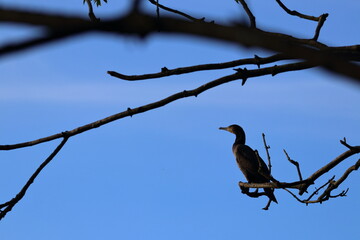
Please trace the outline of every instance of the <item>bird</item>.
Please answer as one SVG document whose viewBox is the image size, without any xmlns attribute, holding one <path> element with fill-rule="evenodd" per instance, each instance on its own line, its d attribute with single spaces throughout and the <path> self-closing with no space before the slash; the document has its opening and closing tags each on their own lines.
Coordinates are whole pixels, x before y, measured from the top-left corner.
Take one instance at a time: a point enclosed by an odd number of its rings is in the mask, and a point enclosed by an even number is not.
<svg viewBox="0 0 360 240">
<path fill-rule="evenodd" d="M 250 146 L 245 145 L 246 137 L 244 130 L 238 125 L 234 124 L 227 127 L 221 127 L 218 129 L 227 131 L 231 133 L 235 134 L 236 138 L 233 144 L 232 149 L 234 155 L 238 166 L 242 172 L 249 183 L 265 183 L 271 181 L 259 173 L 259 163 L 261 164 L 261 168 L 263 173 L 270 176 L 270 172 L 267 166 L 260 156 L 259 160 L 254 150 Z M 278 203 L 276 198 L 274 194 L 274 190 L 270 188 L 264 188 L 264 192 L 271 201 Z"/>
</svg>

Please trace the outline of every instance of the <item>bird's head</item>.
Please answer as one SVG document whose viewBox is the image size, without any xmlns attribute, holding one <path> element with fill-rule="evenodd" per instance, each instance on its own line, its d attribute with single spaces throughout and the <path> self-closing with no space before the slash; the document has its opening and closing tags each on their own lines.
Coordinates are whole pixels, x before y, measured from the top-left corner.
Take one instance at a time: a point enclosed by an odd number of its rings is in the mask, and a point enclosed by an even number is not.
<svg viewBox="0 0 360 240">
<path fill-rule="evenodd" d="M 243 129 L 239 126 L 235 124 L 231 125 L 227 127 L 221 127 L 218 129 L 223 130 L 224 130 L 232 133 L 236 135 L 237 138 L 242 139 L 243 139 L 244 143 L 245 141 L 245 133 Z"/>
</svg>

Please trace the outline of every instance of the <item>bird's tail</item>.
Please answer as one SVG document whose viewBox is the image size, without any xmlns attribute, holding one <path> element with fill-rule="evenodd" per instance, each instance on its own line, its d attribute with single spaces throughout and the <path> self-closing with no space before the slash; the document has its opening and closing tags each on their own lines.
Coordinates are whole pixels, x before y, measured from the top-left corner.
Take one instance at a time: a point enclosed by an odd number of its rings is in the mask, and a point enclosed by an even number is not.
<svg viewBox="0 0 360 240">
<path fill-rule="evenodd" d="M 276 203 L 278 203 L 276 198 L 274 194 L 274 189 L 268 188 L 264 188 L 264 191 L 270 200 Z"/>
</svg>

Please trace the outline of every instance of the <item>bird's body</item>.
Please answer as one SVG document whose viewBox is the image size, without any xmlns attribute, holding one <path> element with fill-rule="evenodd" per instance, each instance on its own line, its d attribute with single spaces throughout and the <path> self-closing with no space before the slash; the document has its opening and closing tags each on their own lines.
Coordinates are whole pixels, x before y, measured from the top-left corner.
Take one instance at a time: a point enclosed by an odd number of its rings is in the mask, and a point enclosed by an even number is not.
<svg viewBox="0 0 360 240">
<path fill-rule="evenodd" d="M 242 172 L 249 183 L 262 183 L 269 182 L 269 179 L 263 175 L 270 175 L 269 169 L 265 163 L 261 158 L 258 158 L 253 149 L 245 144 L 245 133 L 241 127 L 237 125 L 231 125 L 225 128 L 223 127 L 219 129 L 228 131 L 235 134 L 236 138 L 232 148 L 233 153 L 235 157 L 237 164 Z M 273 201 L 277 203 L 277 201 L 273 193 L 273 190 L 269 188 L 264 188 L 266 195 Z M 259 162 L 262 165 L 259 169 Z M 263 174 L 259 173 L 260 168 Z"/>
</svg>

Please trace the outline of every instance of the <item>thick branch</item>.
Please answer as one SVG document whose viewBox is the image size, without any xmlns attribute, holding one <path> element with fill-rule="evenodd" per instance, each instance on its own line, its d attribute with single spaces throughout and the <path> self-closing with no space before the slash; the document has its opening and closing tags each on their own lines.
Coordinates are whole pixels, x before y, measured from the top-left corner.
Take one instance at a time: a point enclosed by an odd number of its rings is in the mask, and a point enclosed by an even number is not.
<svg viewBox="0 0 360 240">
<path fill-rule="evenodd" d="M 168 34 L 175 33 L 210 38 L 247 46 L 256 46 L 279 52 L 284 52 L 288 57 L 306 59 L 315 65 L 321 65 L 330 70 L 336 72 L 349 76 L 360 81 L 360 67 L 344 60 L 328 52 L 319 51 L 305 46 L 303 44 L 320 47 L 320 44 L 312 40 L 297 39 L 287 35 L 270 33 L 254 29 L 250 29 L 240 25 L 232 26 L 204 23 L 194 23 L 170 17 L 166 17 L 160 18 L 162 34 L 166 33 Z M 61 22 L 62 26 L 62 31 L 70 30 L 76 32 L 73 30 L 82 31 L 99 31 L 123 34 L 135 34 L 143 37 L 151 33 L 158 33 L 158 22 L 156 17 L 138 13 L 133 13 L 124 17 L 110 21 L 105 21 L 98 23 L 90 23 L 81 19 L 75 19 L 75 23 L 84 22 L 81 26 L 72 24 L 66 25 L 72 21 L 68 19 L 64 22 Z M 0 21 L 5 21 L 20 22 L 48 26 L 60 24 L 58 23 L 59 17 L 45 14 L 37 14 L 34 20 L 31 13 L 27 13 L 22 17 L 23 12 L 19 11 L 10 11 L 13 13 L 10 17 L 8 10 L 0 10 Z M 51 25 L 46 21 L 50 19 Z"/>
</svg>

